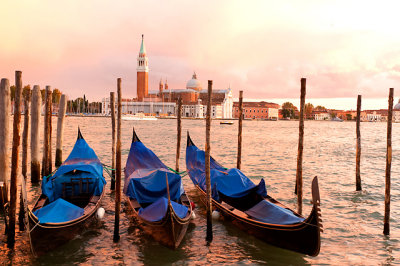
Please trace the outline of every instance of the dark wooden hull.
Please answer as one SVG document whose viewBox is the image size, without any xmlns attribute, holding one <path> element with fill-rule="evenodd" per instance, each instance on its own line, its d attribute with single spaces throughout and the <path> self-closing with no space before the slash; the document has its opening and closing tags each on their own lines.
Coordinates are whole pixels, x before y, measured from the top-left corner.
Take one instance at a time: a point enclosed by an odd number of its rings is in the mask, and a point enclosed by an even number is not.
<svg viewBox="0 0 400 266">
<path fill-rule="evenodd" d="M 37 255 L 41 255 L 62 245 L 71 240 L 80 233 L 95 214 L 100 205 L 101 200 L 105 192 L 105 187 L 103 187 L 103 191 L 101 195 L 96 197 L 92 197 L 88 205 L 84 209 L 84 215 L 74 220 L 61 223 L 49 223 L 39 224 L 36 216 L 29 210 L 28 214 L 29 222 L 31 243 L 33 252 Z M 35 207 L 43 196 L 42 194 L 36 202 Z"/>
<path fill-rule="evenodd" d="M 168 247 L 174 249 L 178 248 L 185 235 L 189 225 L 192 214 L 192 207 L 188 203 L 189 212 L 185 218 L 181 218 L 177 216 L 170 205 L 165 216 L 162 220 L 155 222 L 148 221 L 143 219 L 138 215 L 138 211 L 140 207 L 136 201 L 126 197 L 129 206 L 132 211 L 133 217 L 139 222 L 139 226 L 143 229 L 145 233 L 153 237 L 157 241 L 163 245 Z M 184 193 L 181 197 L 186 196 Z"/>
<path fill-rule="evenodd" d="M 223 202 L 220 203 L 214 200 L 212 203 L 214 208 L 218 209 L 221 214 L 235 225 L 244 231 L 266 242 L 275 246 L 312 256 L 318 256 L 320 249 L 320 233 L 322 229 L 320 209 L 319 206 L 320 202 L 319 195 L 318 184 L 316 176 L 313 181 L 312 189 L 313 199 L 313 207 L 309 217 L 302 222 L 290 225 L 285 225 L 269 224 L 252 219 L 246 214 L 238 210 Z M 201 199 L 205 204 L 206 200 L 206 192 L 196 185 L 196 187 L 202 196 Z M 268 200 L 278 205 L 285 207 L 281 204 L 272 198 L 265 198 Z"/>
</svg>

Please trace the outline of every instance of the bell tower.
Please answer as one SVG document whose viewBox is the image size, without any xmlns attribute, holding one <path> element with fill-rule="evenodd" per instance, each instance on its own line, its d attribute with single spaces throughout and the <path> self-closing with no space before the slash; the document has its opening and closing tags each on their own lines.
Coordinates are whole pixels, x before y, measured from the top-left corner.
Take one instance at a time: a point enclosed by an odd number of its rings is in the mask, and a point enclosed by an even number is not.
<svg viewBox="0 0 400 266">
<path fill-rule="evenodd" d="M 159 97 L 163 98 L 163 84 L 162 79 L 160 79 L 159 86 Z"/>
<path fill-rule="evenodd" d="M 141 45 L 138 57 L 137 58 L 137 97 L 138 101 L 143 101 L 144 98 L 148 96 L 148 69 L 149 71 L 148 64 L 148 58 L 146 54 L 146 51 L 144 43 L 144 36 L 142 33 L 142 38 Z"/>
</svg>

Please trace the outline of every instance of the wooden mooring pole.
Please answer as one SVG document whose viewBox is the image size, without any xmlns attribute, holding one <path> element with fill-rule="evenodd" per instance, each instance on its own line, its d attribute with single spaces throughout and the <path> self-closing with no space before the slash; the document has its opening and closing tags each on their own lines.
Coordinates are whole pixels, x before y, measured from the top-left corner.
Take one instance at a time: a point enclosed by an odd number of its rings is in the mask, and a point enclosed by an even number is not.
<svg viewBox="0 0 400 266">
<path fill-rule="evenodd" d="M 302 189 L 303 183 L 302 172 L 303 150 L 304 128 L 304 110 L 306 91 L 306 78 L 302 78 L 301 81 L 301 91 L 300 102 L 299 125 L 299 132 L 298 153 L 297 160 L 296 183 L 297 201 L 298 209 L 298 213 L 302 215 L 302 203 L 303 193 Z"/>
<path fill-rule="evenodd" d="M 237 169 L 241 169 L 241 161 L 242 143 L 242 132 L 243 114 L 243 91 L 239 91 L 239 112 L 238 131 L 238 142 L 237 161 Z"/>
<path fill-rule="evenodd" d="M 116 122 L 115 119 L 115 94 L 114 92 L 110 92 L 110 100 L 111 114 L 112 134 L 112 167 L 111 174 L 112 172 L 111 181 L 111 190 L 114 190 L 115 188 L 115 145 L 116 139 L 115 141 L 116 136 L 115 127 Z"/>
<path fill-rule="evenodd" d="M 26 179 L 27 175 L 27 163 L 28 147 L 29 131 L 30 111 L 31 91 L 29 90 L 30 91 L 25 91 L 25 94 L 23 94 L 24 104 L 24 125 L 22 139 L 22 174 L 25 179 Z"/>
<path fill-rule="evenodd" d="M 212 80 L 208 80 L 208 100 L 207 104 L 206 125 L 206 133 L 205 156 L 205 164 L 206 182 L 207 204 L 207 228 L 206 241 L 210 242 L 213 240 L 212 223 L 212 196 L 211 191 L 210 168 L 210 140 L 211 118 L 212 95 Z"/>
<path fill-rule="evenodd" d="M 118 242 L 120 237 L 119 234 L 120 209 L 121 201 L 121 119 L 122 113 L 121 115 L 122 110 L 121 101 L 122 96 L 121 93 L 121 78 L 117 78 L 117 92 L 118 100 L 117 98 L 118 103 L 117 107 L 118 111 L 117 130 L 116 154 L 116 177 L 115 200 L 115 219 L 114 236 L 113 238 L 114 242 Z"/>
<path fill-rule="evenodd" d="M 52 93 L 51 88 L 50 86 L 46 86 L 45 108 L 44 119 L 44 128 L 43 149 L 42 172 L 42 177 L 47 176 L 52 172 L 51 147 L 51 139 L 52 123 L 51 125 L 52 115 L 51 107 L 52 103 Z"/>
<path fill-rule="evenodd" d="M 179 98 L 178 101 L 177 120 L 177 142 L 176 161 L 176 171 L 179 172 L 179 161 L 180 155 L 181 137 L 181 132 L 182 128 L 181 121 L 182 103 L 182 98 Z"/>
<path fill-rule="evenodd" d="M 30 112 L 31 90 L 29 89 L 30 90 L 23 91 L 24 109 L 24 125 L 22 137 L 22 175 L 24 180 L 26 181 L 27 175 L 27 171 L 28 149 L 29 130 Z M 22 196 L 22 189 L 20 195 L 19 215 L 18 219 L 19 223 L 19 230 L 22 231 L 25 229 L 24 220 L 25 215 L 24 210 L 24 206 Z"/>
<path fill-rule="evenodd" d="M 20 136 L 21 109 L 22 83 L 22 71 L 15 71 L 15 82 L 16 90 L 15 88 L 14 107 L 14 112 L 13 133 L 12 156 L 11 178 L 10 187 L 10 197 L 9 220 L 9 228 L 8 233 L 7 244 L 9 248 L 13 248 L 15 243 L 15 232 L 16 214 L 17 192 L 17 176 L 19 172 L 18 162 L 19 158 Z"/>
<path fill-rule="evenodd" d="M 384 235 L 389 235 L 390 231 L 390 202 L 391 194 L 390 196 L 391 190 L 390 192 L 391 184 L 391 172 L 392 150 L 392 121 L 393 103 L 393 99 L 394 89 L 390 87 L 389 93 L 388 108 L 388 112 L 387 135 L 387 147 L 386 162 L 386 166 L 385 199 L 384 223 L 384 229 L 383 231 Z"/>
<path fill-rule="evenodd" d="M 42 103 L 40 89 L 38 85 L 34 85 L 32 93 L 31 110 L 31 183 L 38 183 L 40 179 L 40 154 L 39 150 L 40 142 L 40 130 L 41 104 Z"/>
<path fill-rule="evenodd" d="M 0 187 L 1 191 L 0 204 L 4 205 L 8 200 L 8 193 L 9 167 L 9 129 L 10 107 L 10 88 L 8 79 L 1 79 L 0 90 Z"/>
<path fill-rule="evenodd" d="M 61 165 L 63 161 L 62 157 L 63 141 L 63 137 L 64 121 L 66 110 L 66 95 L 62 94 L 60 99 L 58 112 L 57 131 L 56 149 L 55 166 L 57 167 Z"/>
<path fill-rule="evenodd" d="M 356 191 L 360 191 L 362 190 L 361 181 L 360 170 L 361 150 L 361 141 L 360 124 L 361 108 L 361 104 L 362 96 L 358 94 L 357 103 L 357 108 L 356 127 L 356 135 L 357 139 L 356 148 Z"/>
</svg>

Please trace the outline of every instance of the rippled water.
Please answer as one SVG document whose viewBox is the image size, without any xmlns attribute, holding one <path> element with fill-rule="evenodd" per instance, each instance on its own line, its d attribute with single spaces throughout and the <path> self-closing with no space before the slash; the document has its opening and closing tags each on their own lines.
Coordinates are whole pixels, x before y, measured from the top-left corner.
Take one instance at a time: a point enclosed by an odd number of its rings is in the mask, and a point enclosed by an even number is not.
<svg viewBox="0 0 400 266">
<path fill-rule="evenodd" d="M 18 232 L 15 251 L 9 251 L 4 243 L 5 235 L 0 235 L 0 260 L 6 263 L 35 264 L 144 264 L 153 265 L 176 264 L 201 264 L 205 263 L 294 265 L 309 264 L 373 264 L 398 264 L 400 257 L 400 226 L 398 222 L 400 215 L 400 159 L 400 124 L 393 124 L 392 200 L 391 209 L 391 234 L 388 238 L 382 234 L 383 226 L 386 150 L 386 123 L 361 123 L 362 144 L 361 173 L 363 192 L 355 192 L 355 123 L 305 121 L 305 134 L 303 168 L 304 190 L 304 211 L 305 217 L 311 210 L 311 180 L 316 174 L 319 178 L 322 215 L 324 230 L 320 255 L 315 258 L 276 248 L 246 234 L 225 221 L 215 221 L 213 225 L 214 241 L 207 247 L 205 239 L 205 210 L 188 176 L 184 178 L 185 189 L 196 204 L 196 218 L 191 225 L 179 249 L 173 251 L 160 245 L 138 229 L 123 205 L 120 226 L 121 239 L 118 244 L 112 241 L 114 217 L 113 193 L 109 189 L 109 178 L 103 205 L 107 213 L 102 221 L 95 220 L 84 233 L 62 247 L 39 258 L 35 258 L 30 254 L 27 236 L 24 232 Z M 243 136 L 242 171 L 257 182 L 261 177 L 265 177 L 268 193 L 288 206 L 295 209 L 296 197 L 293 192 L 295 181 L 298 133 L 298 122 L 290 121 L 244 121 Z M 151 149 L 170 167 L 175 166 L 176 138 L 176 120 L 158 120 L 154 121 L 123 121 L 122 142 L 122 161 L 124 166 L 129 150 L 133 125 L 142 142 Z M 96 152 L 103 163 L 111 165 L 111 140 L 110 119 L 67 117 L 65 127 L 64 156 L 68 155 L 76 139 L 77 127 L 81 127 L 82 134 Z M 213 121 L 211 136 L 211 154 L 226 167 L 234 167 L 236 163 L 237 125 L 220 125 L 218 121 Z M 181 170 L 185 169 L 186 130 L 190 131 L 193 140 L 200 148 L 205 146 L 205 122 L 196 120 L 182 120 L 183 134 L 180 165 Z M 39 193 L 39 187 L 28 184 L 30 207 Z M 53 117 L 53 138 L 56 133 L 56 121 Z M 0 230 L 4 232 L 3 219 L 1 215 Z"/>
</svg>

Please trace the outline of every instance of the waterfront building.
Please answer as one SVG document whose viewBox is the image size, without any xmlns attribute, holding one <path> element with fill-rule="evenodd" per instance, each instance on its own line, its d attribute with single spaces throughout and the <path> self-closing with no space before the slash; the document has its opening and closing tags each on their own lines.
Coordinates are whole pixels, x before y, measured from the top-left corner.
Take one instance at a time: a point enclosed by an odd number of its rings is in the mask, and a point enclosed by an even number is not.
<svg viewBox="0 0 400 266">
<path fill-rule="evenodd" d="M 279 108 L 280 108 L 279 104 L 261 101 L 262 102 L 243 102 L 243 118 L 248 119 L 273 120 L 277 120 L 279 116 Z M 235 118 L 239 118 L 239 104 L 240 103 L 236 102 L 233 104 L 233 108 L 234 116 Z"/>
<path fill-rule="evenodd" d="M 148 58 L 146 52 L 143 34 L 139 54 L 137 58 L 137 98 L 131 99 L 122 99 L 122 112 L 126 114 L 145 113 L 151 115 L 176 115 L 176 103 L 180 97 L 182 100 L 182 117 L 203 118 L 206 116 L 206 109 L 208 96 L 208 92 L 202 89 L 202 84 L 197 78 L 196 72 L 186 84 L 186 89 L 173 89 L 169 88 L 167 79 L 164 84 L 161 78 L 157 91 L 148 91 L 148 75 L 149 71 Z M 229 88 L 220 90 L 213 90 L 212 97 L 212 118 L 228 119 L 233 118 L 232 112 L 233 104 L 233 91 Z M 102 115 L 110 115 L 110 98 L 102 98 Z"/>
<path fill-rule="evenodd" d="M 329 111 L 313 111 L 314 120 L 330 120 L 330 118 L 331 118 L 329 113 L 327 112 Z"/>
<path fill-rule="evenodd" d="M 139 102 L 134 99 L 121 99 L 121 106 L 122 114 L 130 114 L 143 113 L 147 115 L 166 116 L 174 116 L 176 112 L 176 102 L 147 101 Z M 110 115 L 111 113 L 110 98 L 108 97 L 102 99 L 102 115 Z M 117 108 L 117 98 L 116 101 L 115 108 Z"/>
</svg>

